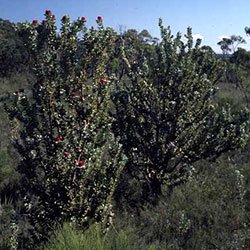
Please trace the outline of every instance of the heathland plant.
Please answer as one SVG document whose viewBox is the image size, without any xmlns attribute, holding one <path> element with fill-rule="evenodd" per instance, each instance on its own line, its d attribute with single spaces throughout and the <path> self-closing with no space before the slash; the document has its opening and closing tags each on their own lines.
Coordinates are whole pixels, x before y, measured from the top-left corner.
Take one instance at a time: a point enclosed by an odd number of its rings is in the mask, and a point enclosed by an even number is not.
<svg viewBox="0 0 250 250">
<path fill-rule="evenodd" d="M 45 14 L 46 19 L 40 24 L 35 20 L 18 25 L 17 29 L 22 35 L 28 47 L 34 63 L 34 72 L 36 76 L 36 80 L 32 90 L 33 98 L 28 98 L 22 90 L 15 93 L 12 101 L 6 105 L 12 130 L 13 142 L 21 158 L 18 170 L 22 175 L 21 186 L 19 196 L 24 202 L 22 212 L 26 217 L 33 228 L 29 237 L 39 241 L 45 239 L 55 222 L 59 223 L 66 220 L 75 222 L 83 228 L 87 227 L 92 222 L 103 222 L 107 227 L 112 216 L 111 199 L 117 180 L 124 165 L 125 159 L 121 152 L 121 147 L 111 131 L 112 118 L 108 114 L 110 107 L 110 91 L 116 78 L 111 75 L 107 75 L 106 69 L 109 59 L 113 52 L 113 47 L 116 37 L 115 32 L 110 28 L 104 28 L 100 15 L 97 20 L 98 28 L 88 30 L 85 25 L 86 19 L 83 17 L 72 22 L 67 15 L 62 17 L 60 33 L 58 32 L 55 24 L 56 18 L 48 9 Z M 80 38 L 81 40 L 83 61 L 80 66 L 77 53 Z M 34 247 L 30 245 L 25 247 Z"/>
<path fill-rule="evenodd" d="M 200 39 L 194 44 L 190 27 L 186 36 L 187 41 L 183 42 L 179 33 L 174 37 L 169 28 L 164 28 L 160 19 L 162 41 L 147 48 L 138 49 L 125 37 L 120 37 L 110 28 L 104 28 L 101 15 L 97 19 L 98 28 L 87 29 L 85 23 L 87 18 L 83 17 L 71 22 L 69 16 L 63 16 L 60 32 L 55 25 L 56 18 L 48 9 L 41 24 L 36 20 L 17 25 L 17 30 L 29 49 L 30 62 L 34 62 L 33 69 L 36 77 L 31 96 L 22 89 L 16 92 L 5 107 L 7 111 L 12 131 L 13 143 L 20 156 L 18 171 L 21 177 L 18 199 L 23 203 L 20 210 L 16 211 L 15 220 L 18 230 L 18 248 L 33 249 L 42 241 L 47 239 L 55 225 L 68 222 L 77 224 L 81 229 L 85 229 L 95 222 L 108 226 L 113 215 L 111 201 L 115 186 L 127 160 L 126 173 L 134 177 L 133 183 L 141 187 L 143 201 L 152 200 L 156 204 L 162 193 L 162 187 L 168 187 L 169 194 L 174 195 L 173 188 L 187 181 L 195 171 L 193 164 L 199 160 L 216 158 L 224 152 L 245 145 L 248 138 L 248 129 L 249 115 L 247 109 L 233 115 L 229 106 L 218 107 L 215 102 L 216 85 L 222 73 L 222 68 L 214 53 L 207 47 L 200 47 Z M 184 242 L 189 235 L 192 221 L 188 213 L 182 209 L 173 217 L 181 231 L 176 232 Z M 21 235 L 22 226 L 18 222 L 19 218 L 28 222 L 28 238 Z M 127 193 L 127 189 L 117 189 L 117 195 Z M 158 225 L 148 221 L 158 235 Z M 169 226 L 161 225 L 164 230 L 173 232 Z"/>
<path fill-rule="evenodd" d="M 201 40 L 197 40 L 195 44 L 192 35 L 191 28 L 187 29 L 186 42 L 183 42 L 180 32 L 174 38 L 169 27 L 165 28 L 160 19 L 161 40 L 155 47 L 155 54 L 151 61 L 132 47 L 125 41 L 123 45 L 123 57 L 127 78 L 124 77 L 113 93 L 113 99 L 116 109 L 113 130 L 120 136 L 124 151 L 128 158 L 126 170 L 129 175 L 138 178 L 143 184 L 143 200 L 150 198 L 150 194 L 158 198 L 162 193 L 162 187 L 165 183 L 170 191 L 176 186 L 185 182 L 193 171 L 193 163 L 201 159 L 214 159 L 224 152 L 239 147 L 244 146 L 248 138 L 247 130 L 249 118 L 248 110 L 243 110 L 236 115 L 231 112 L 230 106 L 226 105 L 219 110 L 214 100 L 218 81 L 223 72 L 221 63 L 207 47 L 200 47 Z"/>
</svg>

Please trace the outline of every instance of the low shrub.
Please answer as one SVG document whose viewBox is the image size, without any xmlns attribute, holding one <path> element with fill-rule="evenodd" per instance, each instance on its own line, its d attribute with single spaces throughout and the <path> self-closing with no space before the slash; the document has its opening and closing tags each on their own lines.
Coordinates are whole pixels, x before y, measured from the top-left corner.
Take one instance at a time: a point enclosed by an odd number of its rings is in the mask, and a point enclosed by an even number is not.
<svg viewBox="0 0 250 250">
<path fill-rule="evenodd" d="M 171 197 L 162 196 L 158 205 L 154 206 L 144 206 L 140 211 L 139 215 L 131 213 L 131 209 L 124 217 L 124 210 L 116 219 L 116 226 L 125 227 L 129 224 L 132 228 L 138 240 L 138 244 L 142 242 L 153 245 L 155 249 L 177 249 L 218 249 L 222 250 L 235 249 L 248 249 L 250 237 L 249 210 L 249 195 L 250 191 L 249 180 L 248 165 L 241 160 L 241 164 L 233 163 L 237 158 L 237 152 L 229 154 L 219 158 L 218 161 L 213 163 L 204 161 L 198 162 L 195 166 L 197 170 L 187 183 L 174 189 Z"/>
</svg>

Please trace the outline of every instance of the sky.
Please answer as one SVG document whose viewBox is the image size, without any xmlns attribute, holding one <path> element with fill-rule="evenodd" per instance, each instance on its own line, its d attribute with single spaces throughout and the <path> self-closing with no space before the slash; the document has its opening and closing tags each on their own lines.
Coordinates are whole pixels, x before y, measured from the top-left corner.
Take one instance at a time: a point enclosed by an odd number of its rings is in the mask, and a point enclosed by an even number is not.
<svg viewBox="0 0 250 250">
<path fill-rule="evenodd" d="M 164 26 L 170 25 L 172 31 L 175 35 L 179 31 L 184 35 L 188 26 L 192 27 L 194 38 L 202 38 L 202 45 L 209 45 L 218 53 L 220 53 L 220 49 L 217 43 L 223 37 L 229 37 L 232 35 L 241 35 L 247 42 L 247 44 L 240 46 L 250 51 L 250 38 L 245 35 L 244 28 L 250 25 L 250 0 L 153 0 L 66 0 L 0 0 L 0 18 L 8 20 L 12 22 L 20 22 L 31 21 L 35 19 L 41 21 L 44 17 L 44 13 L 48 8 L 56 16 L 58 27 L 60 24 L 60 20 L 63 15 L 68 14 L 72 20 L 80 17 L 85 16 L 87 20 L 87 27 L 93 26 L 98 15 L 103 17 L 104 26 L 114 27 L 115 31 L 131 29 L 135 29 L 139 32 L 146 28 L 153 37 L 160 37 L 158 21 L 162 17 Z"/>
</svg>

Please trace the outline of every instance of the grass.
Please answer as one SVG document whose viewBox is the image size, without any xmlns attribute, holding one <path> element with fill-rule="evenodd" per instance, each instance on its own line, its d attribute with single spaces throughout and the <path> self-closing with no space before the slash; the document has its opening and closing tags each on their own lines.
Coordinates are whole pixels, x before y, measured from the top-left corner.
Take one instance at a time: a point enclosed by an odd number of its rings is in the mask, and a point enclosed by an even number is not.
<svg viewBox="0 0 250 250">
<path fill-rule="evenodd" d="M 241 90 L 243 89 L 236 88 L 236 86 L 231 83 L 222 82 L 218 84 L 219 89 L 215 99 L 219 106 L 225 106 L 226 102 L 230 104 L 233 111 L 238 111 L 243 108 L 247 106 L 245 95 L 246 93 L 249 97 L 249 90 L 247 89 Z"/>
<path fill-rule="evenodd" d="M 117 231 L 112 228 L 107 234 L 103 235 L 101 229 L 100 225 L 92 225 L 87 231 L 83 232 L 77 229 L 74 225 L 69 223 L 65 223 L 62 227 L 60 227 L 56 230 L 54 234 L 45 246 L 44 250 L 138 250 L 142 249 L 149 250 L 153 250 L 152 246 L 143 246 L 143 248 L 138 245 L 133 236 L 130 232 L 122 230 Z"/>
</svg>

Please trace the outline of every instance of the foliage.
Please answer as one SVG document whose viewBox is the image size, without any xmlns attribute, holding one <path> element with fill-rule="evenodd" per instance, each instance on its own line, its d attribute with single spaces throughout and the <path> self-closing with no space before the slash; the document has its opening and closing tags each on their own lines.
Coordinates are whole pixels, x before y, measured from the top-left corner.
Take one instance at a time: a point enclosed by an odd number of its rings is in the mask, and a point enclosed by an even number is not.
<svg viewBox="0 0 250 250">
<path fill-rule="evenodd" d="M 32 89 L 33 99 L 27 97 L 22 89 L 14 94 L 13 99 L 6 107 L 12 128 L 14 143 L 21 157 L 18 171 L 22 174 L 21 189 L 19 195 L 24 201 L 23 214 L 25 214 L 33 228 L 30 237 L 38 241 L 45 239 L 56 221 L 72 220 L 84 227 L 88 226 L 92 221 L 103 222 L 108 226 L 112 213 L 110 201 L 118 178 L 123 167 L 125 159 L 121 153 L 121 146 L 110 130 L 112 119 L 108 114 L 110 107 L 110 92 L 115 78 L 106 74 L 106 64 L 113 49 L 113 45 L 116 37 L 114 31 L 110 28 L 104 28 L 101 18 L 97 19 L 98 29 L 87 30 L 85 26 L 85 18 L 70 22 L 68 15 L 62 18 L 62 25 L 60 34 L 58 34 L 55 24 L 55 17 L 50 11 L 46 11 L 46 19 L 39 25 L 36 19 L 31 23 L 27 22 L 18 26 L 19 31 L 26 40 L 35 64 L 36 81 Z M 84 45 L 84 64 L 79 68 L 76 52 L 78 48 L 79 32 L 82 32 L 82 41 Z M 34 247 L 30 244 L 26 249 Z"/>
<path fill-rule="evenodd" d="M 47 250 L 60 250 L 58 249 L 73 250 L 131 250 L 141 249 L 148 250 L 152 249 L 150 246 L 142 248 L 134 241 L 133 237 L 122 230 L 118 232 L 116 232 L 112 229 L 105 235 L 102 234 L 100 226 L 96 225 L 92 225 L 87 231 L 83 232 L 80 231 L 72 225 L 68 224 L 65 224 L 55 232 L 53 237 L 49 240 L 44 249 Z"/>
<path fill-rule="evenodd" d="M 220 41 L 217 43 L 221 48 L 222 51 L 224 55 L 229 53 L 230 52 L 236 52 L 236 50 L 239 44 L 244 44 L 246 43 L 245 39 L 240 36 L 233 35 L 229 38 L 225 37 Z"/>
<path fill-rule="evenodd" d="M 17 240 L 18 236 L 17 237 L 18 231 L 18 227 L 16 223 L 16 219 L 15 216 L 16 214 L 11 201 L 6 199 L 5 200 L 5 201 L 0 200 L 0 249 L 3 250 L 13 250 L 17 249 L 17 244 L 18 244 Z"/>
<path fill-rule="evenodd" d="M 17 196 L 17 191 L 19 188 L 20 175 L 16 169 L 19 160 L 19 156 L 11 143 L 11 134 L 9 125 L 8 121 L 8 117 L 4 109 L 4 102 L 8 101 L 11 95 L 10 93 L 16 92 L 16 90 L 22 88 L 27 90 L 28 95 L 30 95 L 30 82 L 34 79 L 31 73 L 25 72 L 21 72 L 17 73 L 13 73 L 8 77 L 0 78 L 0 132 L 1 130 L 0 137 L 0 198 L 2 202 L 10 199 L 15 203 Z"/>
<path fill-rule="evenodd" d="M 250 75 L 249 60 L 249 52 L 244 49 L 240 48 L 238 48 L 238 50 L 232 54 L 229 58 L 223 58 L 223 62 L 225 63 L 225 73 L 223 81 L 233 85 L 232 87 L 233 87 L 240 90 L 244 96 L 244 101 L 248 106 L 249 104 L 249 79 Z"/>
<path fill-rule="evenodd" d="M 137 238 L 137 243 L 150 244 L 154 246 L 154 249 L 221 249 L 248 249 L 250 240 L 249 235 L 250 230 L 249 217 L 249 171 L 247 155 L 248 151 L 243 154 L 235 151 L 221 157 L 214 163 L 202 161 L 195 164 L 196 171 L 193 175 L 189 182 L 175 188 L 171 197 L 163 197 L 157 206 L 144 206 L 139 215 L 129 212 L 124 216 L 124 212 L 116 218 L 115 223 L 118 227 L 125 228 L 129 225 L 133 226 L 131 234 L 134 233 Z M 126 223 L 123 222 L 126 216 Z"/>
<path fill-rule="evenodd" d="M 130 211 L 119 211 L 114 221 L 115 231 L 112 228 L 104 238 L 95 234 L 98 228 L 94 227 L 87 233 L 88 237 L 81 242 L 80 237 L 83 238 L 87 235 L 74 231 L 74 236 L 72 236 L 72 232 L 62 231 L 55 233 L 56 237 L 51 238 L 48 249 L 55 249 L 59 246 L 63 249 L 67 249 L 64 244 L 71 242 L 69 245 L 73 248 L 76 243 L 84 247 L 87 241 L 90 250 L 93 243 L 91 242 L 94 237 L 96 246 L 101 238 L 103 241 L 102 246 L 107 247 L 103 249 L 127 249 L 120 246 L 120 248 L 110 248 L 107 246 L 114 245 L 115 240 L 120 237 L 124 240 L 126 236 L 129 241 L 126 246 L 130 246 L 133 242 L 135 249 L 152 249 L 156 250 L 181 249 L 248 249 L 250 240 L 249 235 L 250 230 L 249 219 L 249 200 L 250 187 L 249 182 L 248 149 L 244 153 L 236 151 L 225 154 L 213 163 L 205 161 L 197 162 L 194 166 L 199 170 L 194 173 L 192 179 L 183 185 L 175 188 L 170 198 L 163 197 L 157 206 L 145 206 L 140 212 L 140 216 Z M 75 243 L 72 242 L 74 238 Z"/>
<path fill-rule="evenodd" d="M 38 249 L 44 247 L 39 242 L 51 236 L 46 249 L 242 249 L 249 249 L 249 218 L 250 200 L 249 149 L 244 152 L 228 150 L 245 145 L 248 135 L 248 111 L 239 111 L 245 105 L 249 86 L 249 51 L 237 47 L 237 36 L 228 47 L 235 53 L 220 60 L 209 46 L 200 46 L 200 39 L 194 45 L 190 28 L 186 34 L 187 42 L 183 42 L 179 32 L 174 38 L 169 28 L 165 29 L 160 21 L 162 40 L 158 41 L 146 31 L 129 30 L 118 35 L 110 28 L 104 28 L 101 16 L 97 21 L 99 28 L 86 30 L 84 17 L 72 23 L 67 15 L 62 18 L 62 27 L 59 33 L 55 25 L 56 17 L 46 10 L 46 17 L 41 24 L 36 20 L 19 25 L 15 32 L 12 23 L 0 19 L 0 36 L 4 38 L 4 45 L 0 50 L 0 59 L 4 60 L 0 72 L 22 71 L 0 79 L 0 101 L 8 101 L 6 107 L 12 127 L 12 138 L 19 157 L 9 144 L 11 138 L 5 115 L 0 105 L 0 192 L 0 249 Z M 115 193 L 117 213 L 114 227 L 103 234 L 103 228 L 94 222 L 104 222 L 105 228 L 110 222 L 112 211 L 112 196 L 118 180 L 119 185 Z M 34 63 L 34 76 L 23 73 L 21 68 L 26 66 L 27 61 Z M 223 82 L 218 85 L 221 89 L 217 92 L 217 85 L 224 69 L 226 73 Z M 125 161 L 123 149 L 128 158 L 125 170 L 120 177 Z M 15 92 L 10 103 L 8 92 Z M 155 206 L 140 206 L 150 201 Z M 20 57 L 24 59 L 25 65 L 20 66 Z M 218 161 L 208 163 L 205 158 Z M 158 197 L 165 192 L 170 195 Z M 24 42 L 30 49 L 23 48 Z M 123 208 L 129 209 L 126 215 Z M 18 174 L 15 168 L 18 163 Z"/>
<path fill-rule="evenodd" d="M 27 66 L 29 61 L 29 57 L 27 49 L 26 49 L 23 41 L 21 36 L 18 35 L 14 28 L 14 24 L 8 21 L 9 20 L 4 20 L 0 18 L 0 77 L 8 76 L 12 74 L 13 72 L 18 71 L 23 71 Z"/>
<path fill-rule="evenodd" d="M 10 149 L 6 149 L 8 150 L 4 150 L 0 151 L 0 200 L 4 201 L 6 199 L 10 199 L 10 198 L 14 200 L 16 199 L 16 193 L 18 189 L 20 176 L 19 175 L 15 169 L 15 167 L 17 163 L 12 159 L 10 159 L 10 155 L 14 155 L 10 151 Z M 14 166 L 11 164 L 15 164 Z"/>
<path fill-rule="evenodd" d="M 249 118 L 248 110 L 244 110 L 238 114 L 232 114 L 229 106 L 223 107 L 219 113 L 213 100 L 216 92 L 216 85 L 221 75 L 221 68 L 220 63 L 212 52 L 206 48 L 200 49 L 200 39 L 193 47 L 193 40 L 190 27 L 186 35 L 187 43 L 182 42 L 180 33 L 174 38 L 169 27 L 164 28 L 160 19 L 160 25 L 162 40 L 159 44 L 155 46 L 156 55 L 152 68 L 148 66 L 148 62 L 142 54 L 135 58 L 132 47 L 123 50 L 124 61 L 127 71 L 128 79 L 124 78 L 114 91 L 113 98 L 116 110 L 114 115 L 116 119 L 113 128 L 116 135 L 120 136 L 123 147 L 128 159 L 127 172 L 141 181 L 144 194 L 142 199 L 147 200 L 151 194 L 156 197 L 162 194 L 161 185 L 168 184 L 170 192 L 174 186 L 179 185 L 186 181 L 192 172 L 192 164 L 201 159 L 214 159 L 224 152 L 244 145 L 248 137 L 247 131 Z"/>
<path fill-rule="evenodd" d="M 95 225 L 92 226 L 85 232 L 78 231 L 73 225 L 64 223 L 63 227 L 59 228 L 55 232 L 53 236 L 48 242 L 45 247 L 46 250 L 53 249 L 66 249 L 73 249 L 77 250 L 84 249 L 107 249 L 105 245 L 105 241 L 102 237 L 101 228 Z"/>
</svg>

